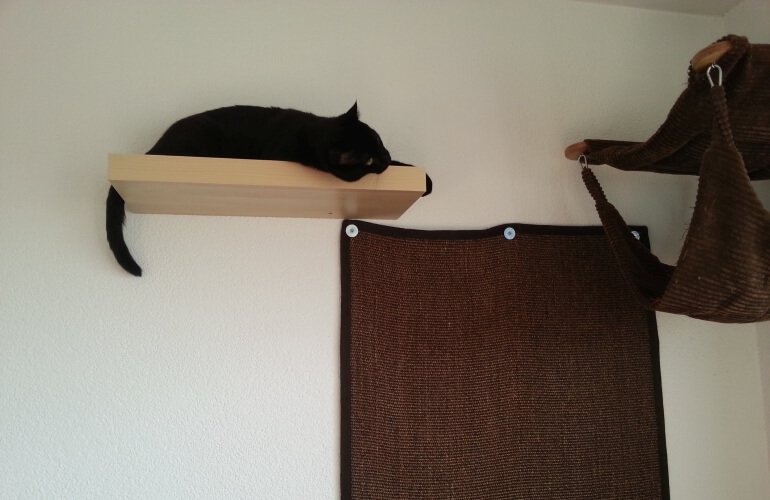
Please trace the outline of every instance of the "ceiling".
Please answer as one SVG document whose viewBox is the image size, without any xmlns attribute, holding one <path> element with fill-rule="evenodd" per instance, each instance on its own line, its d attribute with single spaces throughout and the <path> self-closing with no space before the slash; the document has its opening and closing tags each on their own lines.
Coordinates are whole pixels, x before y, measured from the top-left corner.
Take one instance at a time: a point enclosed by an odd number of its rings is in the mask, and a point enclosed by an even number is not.
<svg viewBox="0 0 770 500">
<path fill-rule="evenodd" d="M 720 16 L 724 15 L 734 7 L 739 4 L 743 0 L 574 0 L 579 1 L 609 5 L 628 6 L 656 10 Z"/>
</svg>

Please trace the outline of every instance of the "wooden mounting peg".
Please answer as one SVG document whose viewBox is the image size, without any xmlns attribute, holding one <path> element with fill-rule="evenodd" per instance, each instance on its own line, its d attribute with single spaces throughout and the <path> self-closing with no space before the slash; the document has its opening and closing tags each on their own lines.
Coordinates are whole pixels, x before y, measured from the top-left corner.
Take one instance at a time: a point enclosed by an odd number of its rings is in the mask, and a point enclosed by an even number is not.
<svg viewBox="0 0 770 500">
<path fill-rule="evenodd" d="M 567 159 L 573 160 L 577 161 L 579 157 L 587 151 L 588 147 L 585 142 L 581 142 L 570 145 L 566 148 L 564 154 Z"/>
<path fill-rule="evenodd" d="M 709 66 L 717 61 L 726 53 L 731 49 L 731 45 L 729 41 L 725 40 L 710 45 L 699 51 L 691 60 L 691 66 L 695 72 L 704 72 Z"/>
</svg>

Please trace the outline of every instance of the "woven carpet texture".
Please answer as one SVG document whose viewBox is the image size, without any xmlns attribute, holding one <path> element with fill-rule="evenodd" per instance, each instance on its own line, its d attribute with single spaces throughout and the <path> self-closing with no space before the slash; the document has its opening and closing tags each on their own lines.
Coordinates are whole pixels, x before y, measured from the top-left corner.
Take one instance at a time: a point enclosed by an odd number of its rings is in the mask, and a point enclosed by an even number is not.
<svg viewBox="0 0 770 500">
<path fill-rule="evenodd" d="M 341 376 L 342 382 L 342 497 L 360 499 L 610 499 L 650 499 L 669 498 L 655 317 L 635 302 L 616 266 L 601 227 L 560 227 L 513 224 L 475 231 L 428 231 L 392 228 L 360 221 L 343 221 L 341 236 L 342 286 Z M 646 242 L 646 228 L 635 228 Z"/>
</svg>

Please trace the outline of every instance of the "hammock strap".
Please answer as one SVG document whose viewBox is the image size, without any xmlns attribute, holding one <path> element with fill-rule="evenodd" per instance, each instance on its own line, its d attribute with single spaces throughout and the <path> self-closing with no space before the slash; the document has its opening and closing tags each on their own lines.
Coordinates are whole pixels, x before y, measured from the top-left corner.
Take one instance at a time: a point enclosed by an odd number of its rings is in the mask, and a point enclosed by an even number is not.
<svg viewBox="0 0 770 500">
<path fill-rule="evenodd" d="M 714 106 L 715 126 L 719 132 L 719 136 L 724 142 L 724 144 L 731 148 L 735 148 L 728 112 L 727 101 L 724 86 L 720 85 L 716 85 L 711 88 L 711 98 Z"/>
</svg>

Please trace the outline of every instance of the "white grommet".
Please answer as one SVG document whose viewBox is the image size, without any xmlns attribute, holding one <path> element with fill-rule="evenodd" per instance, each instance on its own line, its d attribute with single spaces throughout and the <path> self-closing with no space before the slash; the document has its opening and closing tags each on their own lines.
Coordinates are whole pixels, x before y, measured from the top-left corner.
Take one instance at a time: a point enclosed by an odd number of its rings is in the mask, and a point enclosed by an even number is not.
<svg viewBox="0 0 770 500">
<path fill-rule="evenodd" d="M 504 231 L 504 237 L 509 240 L 515 239 L 516 233 L 515 229 L 511 227 L 507 227 Z"/>
<path fill-rule="evenodd" d="M 348 236 L 352 238 L 357 236 L 359 231 L 356 225 L 352 224 L 350 224 L 346 227 L 345 231 Z"/>
<path fill-rule="evenodd" d="M 636 231 L 632 231 L 632 235 L 638 240 L 640 240 L 640 233 Z"/>
</svg>

